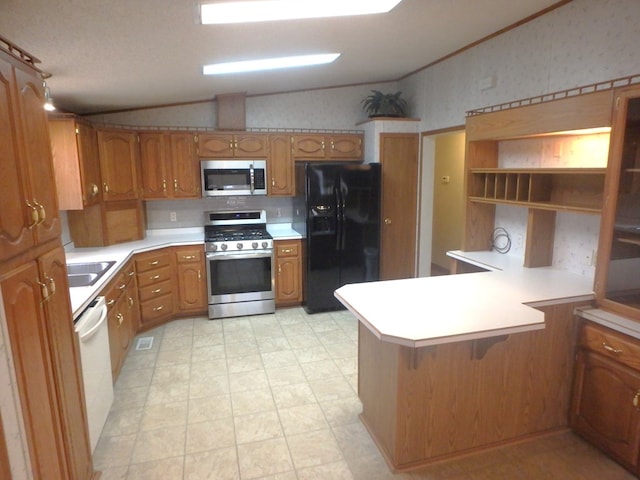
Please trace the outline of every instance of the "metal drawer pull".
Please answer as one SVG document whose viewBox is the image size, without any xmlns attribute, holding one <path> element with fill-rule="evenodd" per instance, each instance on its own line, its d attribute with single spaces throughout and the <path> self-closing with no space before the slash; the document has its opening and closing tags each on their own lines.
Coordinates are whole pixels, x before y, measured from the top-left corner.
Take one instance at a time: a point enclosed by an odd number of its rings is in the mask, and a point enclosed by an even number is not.
<svg viewBox="0 0 640 480">
<path fill-rule="evenodd" d="M 281 253 L 292 253 L 293 251 L 293 249 L 289 248 L 282 248 L 281 251 Z"/>
<path fill-rule="evenodd" d="M 106 304 L 107 306 L 111 306 L 116 303 L 115 302 L 115 301 L 116 300 L 113 299 L 109 300 Z"/>
<path fill-rule="evenodd" d="M 123 324 L 124 319 L 123 315 L 120 313 L 119 312 L 116 316 L 117 320 L 118 320 L 118 324 L 119 326 Z"/>
<path fill-rule="evenodd" d="M 621 349 L 617 349 L 608 345 L 606 342 L 603 342 L 603 348 L 607 351 L 614 354 L 622 354 L 623 352 L 623 350 Z"/>
<path fill-rule="evenodd" d="M 189 260 L 194 259 L 197 257 L 194 255 L 184 255 L 183 258 L 185 260 Z"/>
<path fill-rule="evenodd" d="M 163 309 L 163 305 L 160 305 L 160 306 L 153 308 L 154 313 L 155 312 L 160 311 Z"/>
<path fill-rule="evenodd" d="M 162 277 L 159 276 L 161 275 L 156 275 L 149 278 L 152 280 L 156 280 Z"/>
<path fill-rule="evenodd" d="M 126 284 L 123 284 L 119 286 L 118 289 L 123 290 L 126 288 Z"/>
<path fill-rule="evenodd" d="M 638 391 L 637 391 L 633 399 L 632 403 L 634 407 L 638 408 L 640 404 L 640 390 Z"/>
<path fill-rule="evenodd" d="M 159 261 L 157 260 L 155 261 L 149 262 L 150 267 L 151 266 L 154 266 L 159 264 Z"/>
<path fill-rule="evenodd" d="M 161 290 L 159 287 L 158 289 L 152 290 L 152 292 L 150 293 L 156 294 L 161 292 Z"/>
</svg>

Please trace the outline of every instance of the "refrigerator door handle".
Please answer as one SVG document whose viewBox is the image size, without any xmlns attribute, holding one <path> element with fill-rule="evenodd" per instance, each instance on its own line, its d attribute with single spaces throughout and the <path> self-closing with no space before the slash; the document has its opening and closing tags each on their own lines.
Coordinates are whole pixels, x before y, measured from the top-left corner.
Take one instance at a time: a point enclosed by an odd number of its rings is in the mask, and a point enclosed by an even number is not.
<svg viewBox="0 0 640 480">
<path fill-rule="evenodd" d="M 346 242 L 345 225 L 345 211 L 346 197 L 343 185 L 342 186 L 342 182 L 337 189 L 337 216 L 338 214 L 337 222 L 339 226 L 340 230 L 338 245 L 338 251 L 344 251 Z"/>
<path fill-rule="evenodd" d="M 341 221 L 340 208 L 341 204 L 340 199 L 340 192 L 339 188 L 335 185 L 334 190 L 335 214 L 334 212 L 335 217 L 336 247 L 336 251 L 340 251 L 341 249 L 342 225 Z"/>
</svg>

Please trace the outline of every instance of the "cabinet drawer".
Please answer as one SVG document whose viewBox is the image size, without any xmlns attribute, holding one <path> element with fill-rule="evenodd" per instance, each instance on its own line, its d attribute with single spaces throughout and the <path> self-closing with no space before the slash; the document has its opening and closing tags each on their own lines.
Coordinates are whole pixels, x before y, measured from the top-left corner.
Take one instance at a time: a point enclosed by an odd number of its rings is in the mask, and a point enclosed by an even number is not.
<svg viewBox="0 0 640 480">
<path fill-rule="evenodd" d="M 170 254 L 167 252 L 157 254 L 140 257 L 135 259 L 136 271 L 138 274 L 154 269 L 171 265 Z"/>
<path fill-rule="evenodd" d="M 143 302 L 155 298 L 168 294 L 172 293 L 172 285 L 169 280 L 159 283 L 154 283 L 150 285 L 143 287 L 139 288 L 139 298 L 141 302 Z"/>
<path fill-rule="evenodd" d="M 162 317 L 173 314 L 173 298 L 171 294 L 164 296 L 141 303 L 141 311 L 143 322 L 149 322 Z"/>
<path fill-rule="evenodd" d="M 137 273 L 138 287 L 141 288 L 153 284 L 155 284 L 166 281 L 171 279 L 171 268 L 168 266 L 153 270 L 142 273 Z"/>
<path fill-rule="evenodd" d="M 628 336 L 605 327 L 592 323 L 585 323 L 582 328 L 580 340 L 580 346 L 587 349 L 601 354 L 637 370 L 640 370 L 640 341 Z"/>
<path fill-rule="evenodd" d="M 126 288 L 127 284 L 127 278 L 124 273 L 125 272 L 120 271 L 107 287 L 103 289 L 101 294 L 105 296 L 105 301 L 107 306 L 110 310 L 115 304 L 123 292 Z"/>
<path fill-rule="evenodd" d="M 276 242 L 276 255 L 278 258 L 285 257 L 291 257 L 298 256 L 300 247 L 299 243 L 284 243 Z"/>
<path fill-rule="evenodd" d="M 188 263 L 201 262 L 204 254 L 203 247 L 198 248 L 190 249 L 181 248 L 176 252 L 176 261 L 179 263 Z"/>
</svg>

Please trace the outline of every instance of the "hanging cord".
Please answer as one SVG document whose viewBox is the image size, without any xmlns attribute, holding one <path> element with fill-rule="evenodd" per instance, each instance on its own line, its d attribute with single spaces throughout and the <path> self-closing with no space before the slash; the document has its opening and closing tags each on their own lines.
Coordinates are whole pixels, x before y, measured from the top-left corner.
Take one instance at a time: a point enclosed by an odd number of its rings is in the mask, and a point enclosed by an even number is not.
<svg viewBox="0 0 640 480">
<path fill-rule="evenodd" d="M 491 243 L 491 247 L 498 252 L 504 254 L 510 251 L 511 245 L 511 239 L 507 231 L 502 227 L 496 227 L 493 232 L 492 237 Z"/>
</svg>

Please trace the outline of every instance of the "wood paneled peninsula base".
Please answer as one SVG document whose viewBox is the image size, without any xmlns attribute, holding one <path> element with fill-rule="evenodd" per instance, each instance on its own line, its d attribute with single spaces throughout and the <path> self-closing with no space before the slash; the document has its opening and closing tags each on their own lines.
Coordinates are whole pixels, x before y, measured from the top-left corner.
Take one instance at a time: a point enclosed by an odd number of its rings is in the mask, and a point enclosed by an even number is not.
<svg viewBox="0 0 640 480">
<path fill-rule="evenodd" d="M 361 419 L 392 469 L 400 472 L 417 469 L 433 462 L 515 442 L 567 428 L 576 337 L 577 321 L 573 314 L 574 307 L 590 303 L 590 281 L 568 274 L 568 281 L 574 280 L 573 287 L 566 288 L 567 298 L 543 296 L 549 291 L 528 292 L 521 283 L 523 295 L 518 296 L 518 281 L 504 271 L 348 285 L 336 291 L 336 296 L 359 318 L 358 393 L 363 405 Z M 533 316 L 527 325 L 509 326 L 510 307 L 528 309 Z M 459 282 L 459 288 L 450 295 L 459 299 L 457 306 L 448 304 L 450 299 L 439 290 L 444 279 L 448 290 Z M 531 293 L 540 295 L 534 309 L 520 302 Z M 473 287 L 476 282 L 486 308 L 477 308 Z M 479 286 L 484 283 L 498 289 L 493 295 Z M 413 337 L 408 333 L 412 326 L 418 333 Z M 447 329 L 457 334 L 442 335 Z M 397 332 L 404 329 L 405 334 L 397 337 Z M 486 315 L 492 315 L 488 323 L 484 321 Z M 549 280 L 552 285 L 559 277 Z"/>
</svg>

